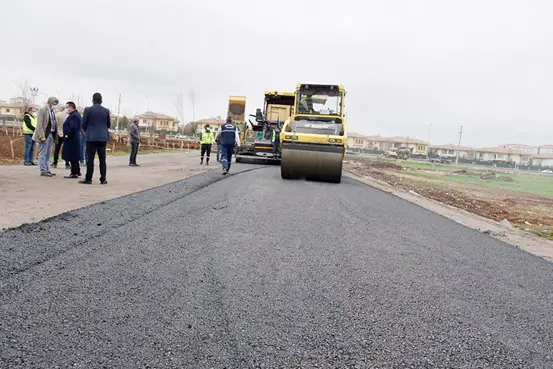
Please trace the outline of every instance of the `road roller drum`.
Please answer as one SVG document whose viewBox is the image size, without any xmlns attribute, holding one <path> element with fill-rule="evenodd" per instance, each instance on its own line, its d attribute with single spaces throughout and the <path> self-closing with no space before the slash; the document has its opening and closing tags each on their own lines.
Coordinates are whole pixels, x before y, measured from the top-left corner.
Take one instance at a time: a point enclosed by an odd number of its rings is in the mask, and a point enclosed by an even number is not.
<svg viewBox="0 0 553 369">
<path fill-rule="evenodd" d="M 309 180 L 324 181 L 336 183 L 341 183 L 343 156 L 343 147 L 331 145 L 323 145 L 300 143 L 284 143 L 282 148 L 281 167 L 281 177 L 284 179 L 299 179 L 304 178 Z"/>
</svg>

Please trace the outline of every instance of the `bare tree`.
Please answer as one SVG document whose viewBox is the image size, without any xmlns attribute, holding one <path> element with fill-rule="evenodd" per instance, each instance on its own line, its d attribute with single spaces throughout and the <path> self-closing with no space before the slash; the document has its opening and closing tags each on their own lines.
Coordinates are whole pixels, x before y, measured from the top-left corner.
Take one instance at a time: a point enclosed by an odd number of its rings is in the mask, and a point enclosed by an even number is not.
<svg viewBox="0 0 553 369">
<path fill-rule="evenodd" d="M 20 81 L 13 81 L 17 86 L 19 88 L 21 95 L 18 97 L 21 97 L 26 108 L 32 104 L 33 104 L 32 98 L 30 97 L 35 96 L 35 92 L 38 93 L 38 87 L 30 87 L 27 79 L 23 77 L 22 76 Z"/>
</svg>

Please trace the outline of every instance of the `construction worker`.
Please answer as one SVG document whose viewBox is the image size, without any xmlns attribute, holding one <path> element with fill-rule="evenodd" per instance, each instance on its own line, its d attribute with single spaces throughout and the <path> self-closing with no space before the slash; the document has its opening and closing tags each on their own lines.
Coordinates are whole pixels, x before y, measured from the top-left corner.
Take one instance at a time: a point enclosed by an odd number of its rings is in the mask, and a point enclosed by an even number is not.
<svg viewBox="0 0 553 369">
<path fill-rule="evenodd" d="M 24 166 L 36 165 L 33 159 L 34 155 L 35 142 L 32 137 L 36 128 L 37 122 L 36 118 L 32 115 L 33 107 L 28 107 L 24 115 L 22 129 L 24 136 L 24 141 L 25 145 L 24 152 Z"/>
<path fill-rule="evenodd" d="M 213 133 L 209 124 L 208 124 L 200 134 L 201 154 L 201 159 L 200 164 L 203 164 L 204 159 L 204 155 L 207 154 L 206 163 L 206 165 L 209 165 L 210 154 L 213 141 L 214 140 Z"/>
<path fill-rule="evenodd" d="M 301 112 L 308 113 L 310 110 L 310 105 L 312 108 L 312 103 L 310 100 L 308 103 L 308 99 L 311 100 L 307 95 L 302 95 L 300 101 L 300 106 L 302 107 Z"/>
<path fill-rule="evenodd" d="M 231 118 L 229 116 L 225 124 L 221 125 L 216 135 L 216 140 L 220 140 L 219 141 L 222 147 L 221 160 L 222 165 L 223 169 L 223 175 L 226 175 L 230 169 L 233 151 L 235 146 L 240 146 L 240 138 L 238 129 L 232 122 Z"/>
<path fill-rule="evenodd" d="M 281 127 L 277 126 L 272 130 L 273 153 L 276 157 L 279 152 L 280 146 L 280 128 Z"/>
</svg>

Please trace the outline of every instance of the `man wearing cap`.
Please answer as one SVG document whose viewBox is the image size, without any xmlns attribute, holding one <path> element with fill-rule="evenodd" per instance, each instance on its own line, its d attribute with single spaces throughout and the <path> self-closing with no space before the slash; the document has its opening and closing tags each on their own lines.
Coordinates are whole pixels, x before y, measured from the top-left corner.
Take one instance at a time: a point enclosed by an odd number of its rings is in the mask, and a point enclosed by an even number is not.
<svg viewBox="0 0 553 369">
<path fill-rule="evenodd" d="M 201 154 L 201 160 L 200 164 L 203 164 L 204 156 L 207 152 L 206 165 L 209 165 L 210 154 L 213 141 L 214 140 L 213 133 L 209 124 L 207 124 L 204 129 L 200 134 Z"/>
<path fill-rule="evenodd" d="M 38 111 L 37 118 L 37 126 L 33 135 L 33 140 L 38 143 L 38 149 L 40 176 L 52 177 L 56 174 L 51 173 L 49 163 L 53 145 L 57 142 L 58 132 L 57 134 L 58 127 L 55 115 L 55 110 L 60 101 L 55 97 L 49 97 L 45 106 L 44 106 Z"/>
<path fill-rule="evenodd" d="M 133 118 L 129 127 L 129 141 L 131 146 L 131 150 L 129 162 L 129 166 L 135 167 L 140 166 L 136 163 L 136 159 L 139 148 L 140 142 L 140 133 L 138 125 L 139 123 L 139 118 Z"/>
</svg>

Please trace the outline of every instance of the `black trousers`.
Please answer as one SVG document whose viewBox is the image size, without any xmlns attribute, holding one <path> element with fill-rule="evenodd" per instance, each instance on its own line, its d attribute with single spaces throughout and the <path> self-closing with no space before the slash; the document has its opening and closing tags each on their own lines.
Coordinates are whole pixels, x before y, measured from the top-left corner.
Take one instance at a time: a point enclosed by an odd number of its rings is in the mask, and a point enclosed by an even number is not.
<svg viewBox="0 0 553 369">
<path fill-rule="evenodd" d="M 58 135 L 58 139 L 56 144 L 55 145 L 53 161 L 53 163 L 55 166 L 58 162 L 59 157 L 61 149 L 62 146 L 64 141 L 64 137 L 59 137 Z M 67 164 L 69 164 L 68 160 L 64 162 Z"/>
<path fill-rule="evenodd" d="M 87 155 L 87 169 L 85 177 L 85 180 L 90 181 L 92 180 L 94 169 L 94 160 L 96 153 L 98 154 L 100 171 L 100 181 L 106 181 L 106 173 L 107 169 L 106 164 L 106 147 L 107 143 L 100 141 L 91 141 L 86 143 Z"/>
<path fill-rule="evenodd" d="M 72 157 L 70 161 L 71 169 L 71 175 L 75 175 L 80 176 L 81 174 L 80 167 L 79 158 L 78 156 L 76 157 Z"/>
<path fill-rule="evenodd" d="M 129 164 L 136 164 L 137 152 L 138 154 L 140 142 L 131 142 L 131 151 L 130 155 Z"/>
<path fill-rule="evenodd" d="M 211 149 L 212 145 L 210 144 L 201 144 L 201 157 L 203 160 L 205 154 L 207 153 L 207 158 L 210 158 Z"/>
</svg>

